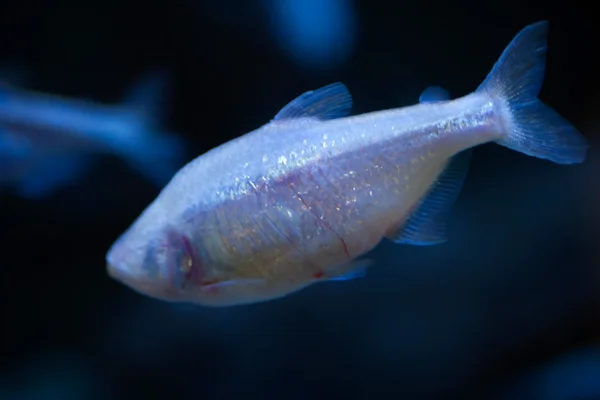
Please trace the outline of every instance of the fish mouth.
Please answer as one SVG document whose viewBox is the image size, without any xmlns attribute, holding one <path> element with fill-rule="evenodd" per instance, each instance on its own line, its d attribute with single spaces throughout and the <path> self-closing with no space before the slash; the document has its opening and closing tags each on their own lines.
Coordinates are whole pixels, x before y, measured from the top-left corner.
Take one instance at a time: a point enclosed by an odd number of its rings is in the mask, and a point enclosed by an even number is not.
<svg viewBox="0 0 600 400">
<path fill-rule="evenodd" d="M 113 279 L 130 288 L 142 294 L 154 297 L 158 295 L 156 286 L 151 283 L 133 275 L 127 272 L 127 268 L 120 267 L 110 263 L 106 263 L 106 267 L 108 275 Z"/>
<path fill-rule="evenodd" d="M 147 286 L 147 283 L 144 284 L 142 277 L 135 273 L 127 261 L 131 257 L 131 253 L 128 252 L 126 247 L 120 245 L 120 239 L 110 249 L 106 256 L 106 269 L 109 276 L 114 279 L 128 286 L 133 287 L 141 285 Z"/>
<path fill-rule="evenodd" d="M 166 287 L 155 280 L 150 279 L 146 279 L 128 272 L 129 271 L 126 266 L 121 266 L 108 263 L 106 265 L 107 272 L 109 276 L 122 284 L 140 294 L 153 298 L 166 301 L 173 302 L 181 301 L 180 296 L 175 293 L 171 293 Z"/>
<path fill-rule="evenodd" d="M 122 269 L 120 269 L 116 267 L 112 264 L 110 263 L 106 263 L 106 268 L 108 275 L 112 278 L 116 280 L 121 281 L 123 280 L 123 274 L 124 276 Z"/>
<path fill-rule="evenodd" d="M 108 275 L 112 278 L 128 286 L 132 286 L 132 283 L 137 279 L 133 275 L 126 272 L 127 268 L 120 267 L 115 265 L 111 263 L 106 263 L 106 268 Z"/>
<path fill-rule="evenodd" d="M 149 281 L 142 279 L 138 276 L 132 273 L 128 272 L 129 270 L 127 266 L 121 265 L 117 265 L 109 262 L 106 265 L 107 272 L 110 277 L 116 280 L 125 285 L 133 288 L 137 290 L 141 290 L 145 291 L 151 289 L 153 285 Z"/>
</svg>

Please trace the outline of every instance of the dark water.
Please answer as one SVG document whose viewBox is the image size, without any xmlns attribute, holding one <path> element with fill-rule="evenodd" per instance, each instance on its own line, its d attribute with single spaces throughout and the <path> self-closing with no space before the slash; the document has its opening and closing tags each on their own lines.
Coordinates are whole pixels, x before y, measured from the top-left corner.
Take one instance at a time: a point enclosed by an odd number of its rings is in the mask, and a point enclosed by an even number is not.
<svg viewBox="0 0 600 400">
<path fill-rule="evenodd" d="M 107 277 L 103 259 L 109 246 L 159 192 L 115 158 L 100 159 L 82 182 L 64 187 L 44 200 L 24 200 L 7 191 L 0 193 L 1 316 L 0 399 L 314 399 L 318 398 L 475 399 L 600 399 L 600 264 L 599 151 L 592 145 L 586 164 L 562 166 L 521 155 L 491 144 L 476 149 L 469 176 L 449 223 L 450 242 L 436 247 L 406 247 L 385 242 L 372 253 L 378 263 L 366 279 L 317 285 L 286 298 L 262 304 L 221 309 L 173 305 L 143 297 Z M 550 20 L 548 71 L 541 97 L 584 132 L 593 144 L 598 143 L 600 66 L 594 38 L 599 32 L 593 10 L 583 3 L 519 2 L 442 2 L 356 1 L 325 6 L 313 1 L 292 9 L 295 17 L 275 25 L 272 18 L 285 18 L 269 1 L 216 3 L 187 1 L 60 1 L 53 2 L 7 1 L 0 8 L 0 60 L 6 64 L 17 60 L 27 73 L 24 88 L 117 104 L 124 89 L 146 70 L 158 66 L 171 70 L 174 85 L 165 106 L 165 127 L 185 137 L 195 155 L 264 124 L 299 93 L 342 80 L 354 95 L 354 113 L 413 104 L 428 85 L 442 85 L 455 97 L 474 91 L 514 35 L 526 25 L 542 19 Z M 287 37 L 275 28 L 283 23 L 299 25 L 300 36 Z M 310 5 L 326 17 L 311 19 Z"/>
</svg>

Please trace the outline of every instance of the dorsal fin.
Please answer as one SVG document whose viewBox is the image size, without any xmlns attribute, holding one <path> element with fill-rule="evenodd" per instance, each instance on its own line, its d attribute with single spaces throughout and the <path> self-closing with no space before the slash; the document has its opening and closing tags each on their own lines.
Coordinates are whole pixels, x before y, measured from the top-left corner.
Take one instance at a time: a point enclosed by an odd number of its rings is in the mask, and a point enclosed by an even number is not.
<svg viewBox="0 0 600 400">
<path fill-rule="evenodd" d="M 466 177 L 471 156 L 472 150 L 468 149 L 452 157 L 445 169 L 431 187 L 429 191 L 421 200 L 415 210 L 400 229 L 394 234 L 387 237 L 396 243 L 415 245 L 432 245 L 446 242 L 446 233 L 447 221 L 451 208 L 456 201 Z"/>
<path fill-rule="evenodd" d="M 429 103 L 433 102 L 446 101 L 450 99 L 449 92 L 445 89 L 439 86 L 430 86 L 424 90 L 421 94 L 419 98 L 419 103 Z"/>
<path fill-rule="evenodd" d="M 306 92 L 299 96 L 282 108 L 273 120 L 281 120 L 308 117 L 317 118 L 321 120 L 326 120 L 344 117 L 350 114 L 352 103 L 352 97 L 345 85 L 338 82 L 323 87 L 313 91 Z"/>
</svg>

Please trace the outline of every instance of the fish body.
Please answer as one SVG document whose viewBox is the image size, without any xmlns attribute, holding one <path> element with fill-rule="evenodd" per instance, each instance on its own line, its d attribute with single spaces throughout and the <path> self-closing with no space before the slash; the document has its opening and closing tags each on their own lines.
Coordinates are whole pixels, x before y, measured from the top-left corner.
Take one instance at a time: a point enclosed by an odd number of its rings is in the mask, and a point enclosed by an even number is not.
<svg viewBox="0 0 600 400">
<path fill-rule="evenodd" d="M 108 105 L 58 96 L 21 90 L 4 84 L 0 90 L 0 184 L 15 184 L 19 193 L 26 197 L 41 197 L 55 190 L 59 186 L 80 178 L 91 163 L 91 156 L 105 154 L 116 156 L 123 159 L 157 185 L 163 187 L 183 163 L 182 144 L 178 138 L 158 131 L 156 122 L 157 104 L 153 104 L 161 97 L 164 78 L 162 74 L 152 73 L 145 76 L 129 93 L 123 105 Z"/>
<path fill-rule="evenodd" d="M 445 221 L 466 174 L 470 148 L 493 141 L 526 154 L 565 164 L 583 162 L 588 143 L 570 124 L 536 98 L 543 78 L 547 24 L 543 22 L 526 27 L 513 41 L 479 89 L 459 99 L 447 100 L 442 90 L 425 90 L 418 105 L 348 117 L 352 100 L 345 86 L 339 83 L 305 93 L 284 107 L 269 124 L 199 156 L 177 173 L 163 191 L 111 248 L 107 255 L 109 274 L 142 293 L 167 300 L 222 306 L 256 302 L 281 297 L 319 281 L 352 279 L 364 275 L 369 261 L 359 258 L 386 237 L 400 244 L 429 245 L 446 241 Z"/>
</svg>

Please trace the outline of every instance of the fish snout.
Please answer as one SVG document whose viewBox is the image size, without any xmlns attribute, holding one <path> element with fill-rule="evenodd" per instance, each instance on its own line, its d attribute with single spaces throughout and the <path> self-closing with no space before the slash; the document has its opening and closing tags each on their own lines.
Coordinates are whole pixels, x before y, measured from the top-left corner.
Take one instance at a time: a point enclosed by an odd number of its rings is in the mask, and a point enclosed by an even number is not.
<svg viewBox="0 0 600 400">
<path fill-rule="evenodd" d="M 135 256 L 122 241 L 119 241 L 113 245 L 107 254 L 106 259 L 106 267 L 109 276 L 131 287 L 133 283 L 143 278 L 140 273 L 140 266 L 136 264 Z"/>
</svg>

